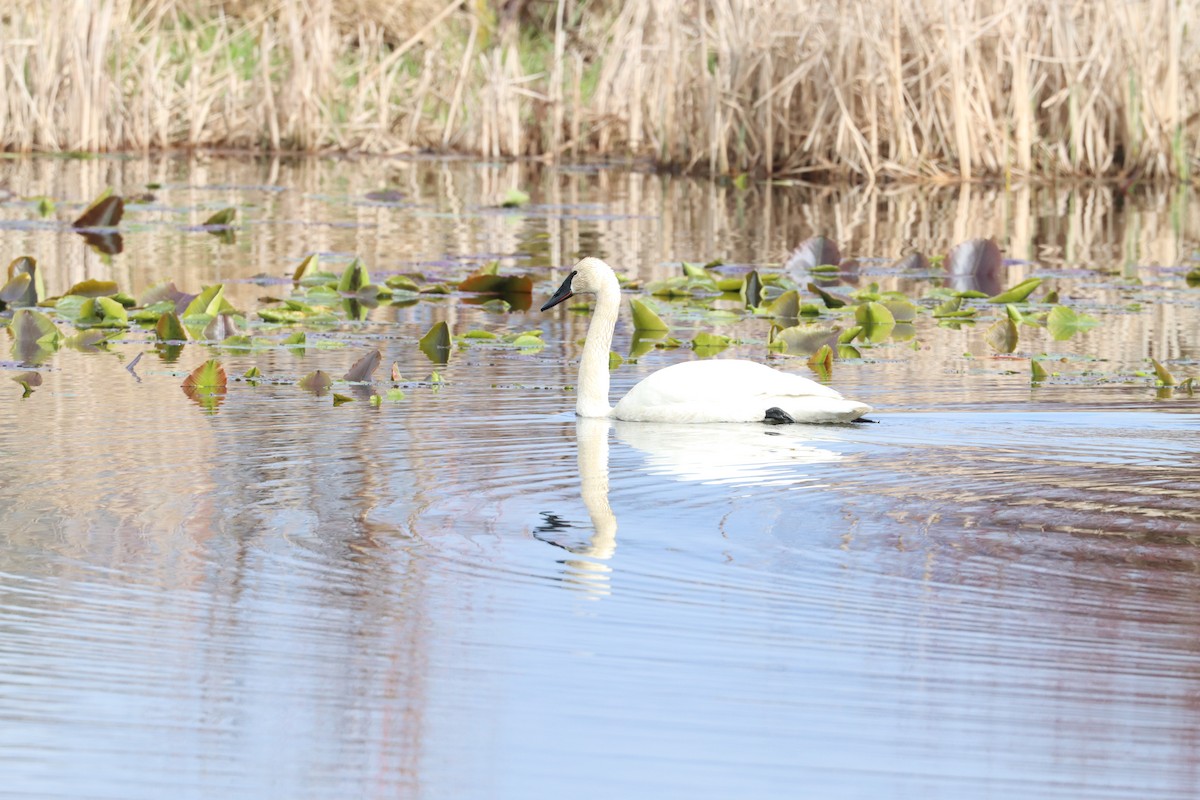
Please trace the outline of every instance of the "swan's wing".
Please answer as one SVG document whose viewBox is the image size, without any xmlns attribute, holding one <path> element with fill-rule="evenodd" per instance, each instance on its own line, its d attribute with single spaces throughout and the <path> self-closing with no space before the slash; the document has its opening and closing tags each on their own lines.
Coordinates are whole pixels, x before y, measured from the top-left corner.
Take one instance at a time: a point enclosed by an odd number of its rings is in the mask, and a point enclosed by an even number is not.
<svg viewBox="0 0 1200 800">
<path fill-rule="evenodd" d="M 615 407 L 614 417 L 625 420 L 667 422 L 759 422 L 768 408 L 779 407 L 800 422 L 841 422 L 853 420 L 870 410 L 868 406 L 842 398 L 837 391 L 803 377 L 781 372 L 754 362 L 735 360 L 683 362 L 655 372 L 635 386 Z"/>
<path fill-rule="evenodd" d="M 798 397 L 824 397 L 840 399 L 842 395 L 834 389 L 801 376 L 780 371 L 759 363 L 742 360 L 710 360 L 679 363 L 657 371 L 636 385 L 627 397 L 637 396 L 640 404 L 698 403 L 726 401 L 734 398 L 769 397 L 779 398 Z"/>
</svg>

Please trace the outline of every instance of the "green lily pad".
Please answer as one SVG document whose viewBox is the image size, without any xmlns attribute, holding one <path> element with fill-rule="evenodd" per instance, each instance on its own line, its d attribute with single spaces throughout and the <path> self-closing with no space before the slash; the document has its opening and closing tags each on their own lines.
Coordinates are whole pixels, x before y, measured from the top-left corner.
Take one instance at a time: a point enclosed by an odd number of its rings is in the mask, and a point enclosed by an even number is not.
<svg viewBox="0 0 1200 800">
<path fill-rule="evenodd" d="M 203 226 L 229 226 L 235 220 L 237 212 L 235 208 L 230 207 L 221 210 L 213 214 L 203 222 Z"/>
<path fill-rule="evenodd" d="M 19 342 L 23 341 L 51 346 L 57 345 L 61 337 L 61 333 L 51 318 L 40 312 L 30 309 L 22 308 L 14 312 L 10 326 L 11 331 L 15 339 Z"/>
<path fill-rule="evenodd" d="M 999 304 L 1017 303 L 1022 302 L 1042 283 L 1042 279 L 1038 278 L 1030 278 L 999 294 L 988 298 L 988 302 Z"/>
<path fill-rule="evenodd" d="M 329 390 L 333 382 L 331 376 L 327 373 L 321 370 L 316 370 L 305 375 L 299 380 L 298 385 L 300 389 L 319 395 L 324 393 Z"/>
<path fill-rule="evenodd" d="M 338 282 L 337 291 L 341 293 L 354 293 L 363 287 L 371 283 L 369 272 L 359 259 L 355 258 L 344 270 Z"/>
<path fill-rule="evenodd" d="M 624 359 L 619 354 L 614 351 L 610 351 L 609 356 L 609 371 L 614 370 L 624 363 Z"/>
<path fill-rule="evenodd" d="M 665 332 L 669 330 L 667 324 L 644 302 L 636 298 L 631 298 L 630 303 L 635 331 L 660 331 Z"/>
<path fill-rule="evenodd" d="M 190 373 L 182 383 L 183 390 L 194 399 L 196 395 L 226 392 L 227 378 L 225 370 L 218 361 L 209 359 Z"/>
<path fill-rule="evenodd" d="M 795 318 L 800 315 L 800 306 L 799 293 L 795 290 L 787 290 L 772 300 L 766 302 L 758 308 L 758 312 L 769 314 L 776 317 Z"/>
<path fill-rule="evenodd" d="M 824 345 L 836 345 L 840 329 L 814 325 L 798 325 L 781 329 L 773 332 L 770 344 L 790 355 L 810 355 L 816 352 Z"/>
<path fill-rule="evenodd" d="M 19 273 L 10 279 L 0 289 L 0 308 L 4 305 L 20 305 L 19 301 L 26 296 L 33 283 L 32 276 L 26 273 Z"/>
<path fill-rule="evenodd" d="M 530 202 L 530 195 L 520 189 L 514 187 L 507 190 L 501 201 L 500 206 L 507 208 L 514 208 L 526 205 Z"/>
<path fill-rule="evenodd" d="M 39 270 L 36 259 L 30 256 L 21 256 L 11 261 L 8 267 L 7 276 L 10 281 L 22 273 L 30 276 L 30 283 L 26 286 L 24 295 L 4 301 L 14 306 L 32 306 L 48 296 L 47 295 L 41 270 Z"/>
<path fill-rule="evenodd" d="M 448 324 L 444 320 L 434 324 L 424 336 L 418 342 L 419 349 L 433 362 L 443 364 L 448 361 L 452 340 Z"/>
<path fill-rule="evenodd" d="M 189 317 L 204 315 L 214 317 L 223 311 L 233 311 L 232 307 L 227 304 L 224 299 L 224 284 L 215 284 L 204 288 L 186 307 L 182 316 L 185 320 Z M 72 291 L 72 295 L 79 292 Z"/>
<path fill-rule="evenodd" d="M 752 270 L 745 277 L 741 290 L 741 295 L 747 307 L 752 308 L 760 305 L 762 298 L 762 283 L 759 275 L 756 270 Z"/>
<path fill-rule="evenodd" d="M 354 398 L 340 393 L 334 393 L 332 396 L 332 401 L 334 406 L 339 406 L 346 403 L 354 401 Z"/>
<path fill-rule="evenodd" d="M 823 289 L 811 281 L 807 285 L 808 290 L 821 298 L 827 308 L 832 309 L 841 308 L 851 304 L 851 300 L 843 295 L 831 293 Z"/>
<path fill-rule="evenodd" d="M 878 302 L 866 302 L 855 307 L 855 318 L 857 323 L 865 327 L 872 326 L 894 324 L 895 318 L 887 307 Z"/>
<path fill-rule="evenodd" d="M 1047 317 L 1046 326 L 1055 340 L 1061 341 L 1069 339 L 1077 332 L 1084 331 L 1098 324 L 1095 318 L 1075 311 L 1068 306 L 1058 305 L 1052 308 Z"/>
<path fill-rule="evenodd" d="M 991 325 L 985 335 L 988 345 L 998 352 L 1003 353 L 1011 353 L 1015 351 L 1019 341 L 1019 336 L 1017 326 L 1012 320 L 1006 317 Z"/>
<path fill-rule="evenodd" d="M 1153 365 L 1158 383 L 1168 387 L 1177 385 L 1177 381 L 1170 371 L 1162 364 L 1157 359 L 1151 359 Z"/>
<path fill-rule="evenodd" d="M 385 285 L 394 290 L 406 291 L 416 293 L 420 291 L 420 285 L 416 281 L 409 277 L 404 275 L 395 275 L 388 277 L 385 281 Z"/>
<path fill-rule="evenodd" d="M 1044 381 L 1050 374 L 1044 369 L 1038 360 L 1035 359 L 1030 361 L 1031 367 L 1031 380 L 1034 382 Z"/>
<path fill-rule="evenodd" d="M 87 297 L 93 297 L 110 296 L 116 294 L 119 290 L 118 283 L 111 281 L 107 281 L 91 279 L 74 284 L 66 294 Z"/>
</svg>

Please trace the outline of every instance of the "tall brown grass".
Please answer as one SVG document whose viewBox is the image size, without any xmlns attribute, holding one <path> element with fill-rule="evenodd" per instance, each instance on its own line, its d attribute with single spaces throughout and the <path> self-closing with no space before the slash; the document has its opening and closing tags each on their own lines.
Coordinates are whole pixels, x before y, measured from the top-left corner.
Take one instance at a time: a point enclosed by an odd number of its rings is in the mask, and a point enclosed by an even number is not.
<svg viewBox="0 0 1200 800">
<path fill-rule="evenodd" d="M 0 16 L 0 146 L 9 150 L 131 150 L 182 147 L 218 147 L 401 153 L 428 149 L 497 157 L 648 159 L 661 165 L 710 173 L 845 176 L 861 179 L 1094 176 L 1190 178 L 1200 164 L 1200 39 L 1186 34 L 1200 22 L 1200 0 L 978 0 L 969 4 L 950 0 L 410 0 L 11 0 Z"/>
</svg>

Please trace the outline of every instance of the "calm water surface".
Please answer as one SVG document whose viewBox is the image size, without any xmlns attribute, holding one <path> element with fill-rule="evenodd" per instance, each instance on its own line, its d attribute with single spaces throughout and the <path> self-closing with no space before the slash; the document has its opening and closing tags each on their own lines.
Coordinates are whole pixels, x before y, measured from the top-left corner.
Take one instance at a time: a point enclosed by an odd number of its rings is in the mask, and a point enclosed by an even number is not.
<svg viewBox="0 0 1200 800">
<path fill-rule="evenodd" d="M 1158 393 L 1143 373 L 1155 356 L 1181 376 L 1200 373 L 1200 292 L 1183 284 L 1200 229 L 1195 199 L 1183 194 L 1114 197 L 1101 189 L 869 193 L 732 187 L 604 170 L 537 170 L 451 162 L 163 160 L 0 161 L 4 258 L 36 255 L 54 294 L 87 277 L 114 279 L 132 294 L 170 278 L 188 290 L 224 280 L 234 302 L 253 309 L 311 251 L 339 268 L 357 253 L 376 274 L 417 271 L 456 282 L 489 257 L 536 278 L 535 307 L 580 253 L 598 253 L 642 281 L 677 273 L 679 261 L 715 259 L 771 270 L 801 238 L 823 231 L 861 262 L 846 280 L 921 293 L 922 278 L 891 272 L 891 260 L 914 247 L 934 254 L 971 235 L 995 236 L 1011 259 L 1005 285 L 1037 273 L 1101 322 L 1065 343 L 1023 327 L 1019 359 L 990 356 L 982 325 L 950 331 L 922 316 L 911 335 L 834 365 L 834 386 L 877 407 L 878 425 L 804 427 L 639 425 L 573 418 L 575 368 L 587 317 L 566 311 L 494 313 L 457 295 L 369 311 L 365 320 L 312 333 L 307 350 L 233 354 L 194 345 L 170 363 L 138 333 L 95 354 L 62 348 L 39 365 L 45 383 L 24 401 L 14 383 L 0 401 L 0 796 L 18 798 L 649 797 L 1193 798 L 1200 789 L 1200 404 L 1185 392 Z M 314 368 L 338 374 L 376 347 L 410 379 L 400 402 L 333 404 L 291 383 Z M 155 199 L 126 213 L 121 253 L 105 258 L 60 225 L 107 184 L 130 196 L 153 182 Z M 533 354 L 480 342 L 435 367 L 414 342 L 443 318 L 455 331 L 543 329 L 547 347 Z M 211 413 L 179 391 L 183 374 L 216 353 L 233 376 L 254 365 L 279 383 L 235 384 Z M 676 336 L 717 329 L 743 341 L 722 354 L 765 360 L 766 320 L 716 323 L 684 312 L 672 317 Z M 687 348 L 655 351 L 613 371 L 614 395 L 662 365 L 694 357 Z M 230 244 L 194 227 L 222 206 L 237 204 L 243 224 Z M 491 206 L 513 184 L 532 192 L 533 208 L 504 213 Z M 1027 356 L 1044 353 L 1060 376 L 1031 388 Z M 60 209 L 44 221 L 28 197 L 53 196 Z M 373 203 L 364 194 L 388 184 L 405 198 Z M 17 372 L 19 356 L 3 352 L 5 375 Z M 803 358 L 771 362 L 807 374 Z M 420 382 L 437 368 L 446 384 Z M 624 323 L 614 347 L 630 346 Z"/>
</svg>

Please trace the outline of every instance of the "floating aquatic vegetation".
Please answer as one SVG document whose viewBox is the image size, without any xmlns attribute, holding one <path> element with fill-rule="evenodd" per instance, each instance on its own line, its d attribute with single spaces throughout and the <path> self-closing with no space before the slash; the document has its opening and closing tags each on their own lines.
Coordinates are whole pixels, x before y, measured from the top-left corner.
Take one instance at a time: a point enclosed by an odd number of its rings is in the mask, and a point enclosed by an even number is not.
<svg viewBox="0 0 1200 800">
<path fill-rule="evenodd" d="M 807 361 L 808 366 L 814 370 L 824 380 L 828 380 L 831 376 L 833 364 L 833 350 L 829 344 L 823 344 Z"/>
<path fill-rule="evenodd" d="M 872 326 L 894 325 L 896 320 L 891 311 L 881 303 L 872 301 L 861 304 L 855 307 L 855 318 L 857 323 L 865 328 Z"/>
<path fill-rule="evenodd" d="M 1169 387 L 1177 385 L 1177 381 L 1171 372 L 1160 362 L 1152 357 L 1151 361 L 1153 365 L 1157 380 L 1160 385 Z"/>
<path fill-rule="evenodd" d="M 202 224 L 204 227 L 228 227 L 235 221 L 237 212 L 235 208 L 229 207 L 216 212 L 206 219 Z"/>
<path fill-rule="evenodd" d="M 124 202 L 122 198 L 112 193 L 112 189 L 108 188 L 91 203 L 88 207 L 72 224 L 75 229 L 88 228 L 106 228 L 118 225 L 123 215 L 124 207 Z"/>
<path fill-rule="evenodd" d="M 434 324 L 424 336 L 418 342 L 419 349 L 434 363 L 444 364 L 448 362 L 452 342 L 448 323 L 443 320 Z"/>
<path fill-rule="evenodd" d="M 7 306 L 33 306 L 46 296 L 43 278 L 34 258 L 30 256 L 22 256 L 13 260 L 8 267 L 6 284 L 0 291 L 0 310 Z"/>
<path fill-rule="evenodd" d="M 1006 316 L 989 327 L 985 335 L 988 345 L 997 352 L 1008 354 L 1014 352 L 1019 342 L 1019 335 L 1017 325 Z"/>
<path fill-rule="evenodd" d="M 342 294 L 352 294 L 371 284 L 369 272 L 359 259 L 355 258 L 344 270 L 338 282 L 337 291 Z"/>
<path fill-rule="evenodd" d="M 745 276 L 741 291 L 741 296 L 747 308 L 752 308 L 760 305 L 762 298 L 762 284 L 757 270 L 752 270 Z"/>
<path fill-rule="evenodd" d="M 338 393 L 333 393 L 332 398 L 332 402 L 335 407 L 349 402 L 353 402 L 354 398 L 350 397 L 350 396 Z"/>
<path fill-rule="evenodd" d="M 1055 305 L 1049 312 L 1046 322 L 1047 328 L 1055 340 L 1061 341 L 1069 339 L 1077 332 L 1085 331 L 1098 324 L 1095 318 L 1075 311 L 1069 307 L 1061 305 Z"/>
<path fill-rule="evenodd" d="M 189 339 L 188 333 L 177 315 L 173 310 L 162 315 L 157 322 L 155 328 L 157 338 L 161 341 L 181 343 Z"/>
<path fill-rule="evenodd" d="M 798 291 L 791 289 L 780 294 L 773 299 L 765 301 L 755 309 L 755 313 L 784 318 L 797 318 L 801 312 L 801 307 Z"/>
<path fill-rule="evenodd" d="M 1031 359 L 1030 365 L 1031 369 L 1031 381 L 1036 382 L 1044 381 L 1045 379 L 1049 377 L 1049 374 L 1037 359 Z"/>
<path fill-rule="evenodd" d="M 1019 303 L 1024 301 L 1043 281 L 1039 278 L 1029 278 L 1001 293 L 988 298 L 988 303 L 1002 304 Z"/>
<path fill-rule="evenodd" d="M 223 400 L 227 390 L 227 378 L 225 370 L 218 361 L 209 359 L 195 369 L 186 377 L 181 386 L 185 394 L 207 411 L 214 412 Z"/>
<path fill-rule="evenodd" d="M 24 371 L 12 377 L 12 380 L 18 383 L 23 389 L 22 397 L 29 397 L 32 393 L 34 389 L 42 385 L 43 379 L 41 373 L 34 371 Z"/>
<path fill-rule="evenodd" d="M 515 208 L 523 206 L 529 203 L 531 198 L 529 194 L 518 188 L 513 187 L 507 190 L 500 202 L 500 206 L 504 208 Z"/>
<path fill-rule="evenodd" d="M 320 395 L 329 390 L 333 382 L 331 376 L 327 373 L 321 370 L 315 370 L 303 376 L 298 383 L 299 388 L 317 395 Z"/>
<path fill-rule="evenodd" d="M 695 335 L 692 340 L 692 349 L 699 355 L 703 357 L 714 355 L 728 348 L 732 341 L 732 338 L 727 336 L 705 332 L 700 332 Z"/>
<path fill-rule="evenodd" d="M 836 309 L 851 305 L 853 301 L 849 298 L 841 295 L 826 291 L 812 282 L 807 283 L 807 289 L 820 297 L 828 309 Z"/>
<path fill-rule="evenodd" d="M 459 291 L 488 294 L 531 294 L 533 290 L 533 280 L 527 275 L 505 276 L 499 275 L 499 262 L 493 261 L 478 270 L 459 283 L 457 287 Z"/>
<path fill-rule="evenodd" d="M 641 332 L 669 332 L 669 327 L 650 306 L 643 301 L 636 298 L 631 298 L 630 303 L 634 330 Z"/>
<path fill-rule="evenodd" d="M 380 364 L 383 356 L 379 350 L 374 350 L 356 361 L 344 375 L 342 380 L 353 383 L 369 382 L 373 374 Z"/>
<path fill-rule="evenodd" d="M 791 355 L 811 355 L 816 352 L 824 345 L 837 346 L 840 328 L 814 325 L 798 325 L 785 328 L 773 326 L 767 348 Z"/>
</svg>

